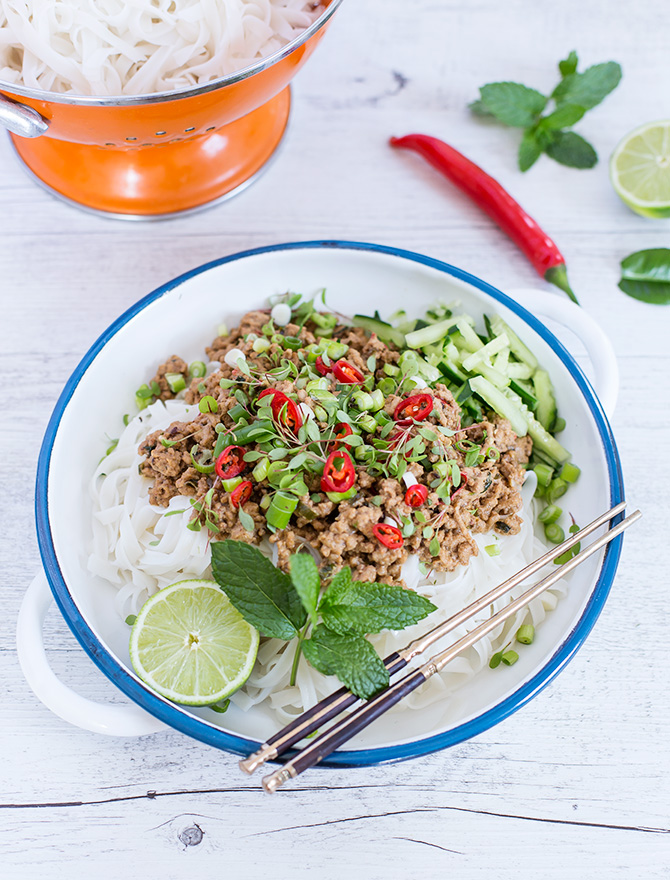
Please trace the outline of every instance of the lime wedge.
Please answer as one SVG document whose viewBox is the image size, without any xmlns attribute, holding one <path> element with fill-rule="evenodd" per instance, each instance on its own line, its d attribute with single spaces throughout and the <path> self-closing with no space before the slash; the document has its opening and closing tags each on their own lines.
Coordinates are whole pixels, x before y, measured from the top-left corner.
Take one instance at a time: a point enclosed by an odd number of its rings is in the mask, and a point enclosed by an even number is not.
<svg viewBox="0 0 670 880">
<path fill-rule="evenodd" d="M 237 690 L 250 675 L 257 655 L 259 635 L 256 629 L 247 623 L 215 582 L 204 580 L 185 580 L 163 588 L 144 604 L 133 626 L 130 641 L 130 656 L 134 669 L 143 681 L 162 696 L 179 703 L 197 706 L 215 703 Z"/>
<path fill-rule="evenodd" d="M 628 134 L 615 149 L 610 162 L 610 178 L 615 190 L 620 197 L 632 210 L 641 215 L 652 218 L 661 218 L 670 217 L 670 120 L 647 123 L 637 128 Z"/>
</svg>

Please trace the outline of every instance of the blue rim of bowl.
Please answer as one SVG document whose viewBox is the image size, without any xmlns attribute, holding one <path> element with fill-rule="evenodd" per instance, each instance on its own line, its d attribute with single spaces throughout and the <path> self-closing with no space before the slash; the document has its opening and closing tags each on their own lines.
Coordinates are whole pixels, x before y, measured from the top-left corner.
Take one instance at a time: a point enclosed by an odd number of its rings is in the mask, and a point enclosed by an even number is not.
<svg viewBox="0 0 670 880">
<path fill-rule="evenodd" d="M 571 375 L 587 403 L 600 435 L 609 475 L 611 507 L 623 500 L 623 480 L 617 447 L 604 411 L 588 380 L 561 342 L 533 315 L 499 290 L 469 273 L 441 261 L 403 249 L 360 242 L 322 240 L 278 244 L 243 251 L 205 264 L 166 283 L 134 304 L 108 327 L 84 356 L 65 385 L 47 426 L 38 461 L 35 504 L 38 542 L 44 569 L 57 605 L 73 633 L 89 656 L 102 672 L 134 702 L 171 727 L 213 747 L 247 756 L 261 745 L 256 741 L 229 733 L 205 720 L 193 716 L 155 694 L 127 671 L 100 643 L 77 607 L 68 589 L 56 557 L 48 516 L 48 479 L 52 448 L 62 415 L 85 371 L 103 347 L 129 321 L 151 303 L 191 278 L 223 264 L 263 254 L 291 250 L 335 249 L 374 252 L 425 265 L 465 282 L 503 304 L 527 323 L 555 352 Z M 503 720 L 539 693 L 570 661 L 593 628 L 611 588 L 620 556 L 623 536 L 619 536 L 608 545 L 597 581 L 580 619 L 544 666 L 504 700 L 472 719 L 450 730 L 422 739 L 378 748 L 334 752 L 321 766 L 356 766 L 403 760 L 447 748 L 481 733 Z"/>
</svg>

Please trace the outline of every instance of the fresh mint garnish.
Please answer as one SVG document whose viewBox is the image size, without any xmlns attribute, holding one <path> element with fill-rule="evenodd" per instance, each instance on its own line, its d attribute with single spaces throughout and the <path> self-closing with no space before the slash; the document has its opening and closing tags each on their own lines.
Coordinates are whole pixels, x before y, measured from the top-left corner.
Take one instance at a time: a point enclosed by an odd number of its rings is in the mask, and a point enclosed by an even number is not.
<svg viewBox="0 0 670 880">
<path fill-rule="evenodd" d="M 290 560 L 290 572 L 293 585 L 299 596 L 304 608 L 313 624 L 317 624 L 317 609 L 321 584 L 320 577 L 315 561 L 309 553 L 300 553 L 292 556 Z"/>
<path fill-rule="evenodd" d="M 212 543 L 212 566 L 214 578 L 243 617 L 265 636 L 287 640 L 295 638 L 305 623 L 307 615 L 300 599 L 289 577 L 278 569 L 256 548 L 243 542 L 228 540 Z"/>
<path fill-rule="evenodd" d="M 437 608 L 431 602 L 419 594 L 401 587 L 381 584 L 352 582 L 349 568 L 342 570 L 349 575 L 349 583 L 341 582 L 328 588 L 324 596 L 319 609 L 324 623 L 333 631 L 342 634 L 350 633 L 363 634 L 377 633 L 384 629 L 401 630 L 420 621 Z"/>
<path fill-rule="evenodd" d="M 350 690 L 361 698 L 368 699 L 388 685 L 389 675 L 381 659 L 369 642 L 361 636 L 352 634 L 339 635 L 320 623 L 314 631 L 310 639 L 303 643 L 303 651 L 306 658 L 314 668 L 326 675 L 335 675 Z"/>
<path fill-rule="evenodd" d="M 521 171 L 527 171 L 543 153 L 561 164 L 576 168 L 592 168 L 598 161 L 597 152 L 585 139 L 568 129 L 580 121 L 587 111 L 598 105 L 619 84 L 622 74 L 620 65 L 614 61 L 591 66 L 581 73 L 577 73 L 578 57 L 573 50 L 559 65 L 561 80 L 550 95 L 546 96 L 536 90 L 515 82 L 488 83 L 480 88 L 480 98 L 469 106 L 475 115 L 492 117 L 509 126 L 525 129 L 519 149 L 518 162 Z M 554 105 L 546 115 L 542 115 L 551 101 Z"/>
<path fill-rule="evenodd" d="M 327 675 L 334 675 L 361 699 L 368 699 L 388 684 L 388 674 L 380 657 L 365 636 L 385 629 L 400 630 L 421 620 L 436 608 L 431 602 L 413 591 L 397 586 L 352 581 L 350 568 L 345 567 L 334 576 L 323 593 L 320 574 L 313 557 L 308 553 L 294 554 L 290 559 L 290 577 L 277 569 L 257 548 L 245 543 L 229 540 L 212 543 L 212 565 L 214 577 L 237 610 L 264 635 L 289 641 L 297 639 L 291 681 L 294 685 L 301 653 L 314 668 Z"/>
</svg>

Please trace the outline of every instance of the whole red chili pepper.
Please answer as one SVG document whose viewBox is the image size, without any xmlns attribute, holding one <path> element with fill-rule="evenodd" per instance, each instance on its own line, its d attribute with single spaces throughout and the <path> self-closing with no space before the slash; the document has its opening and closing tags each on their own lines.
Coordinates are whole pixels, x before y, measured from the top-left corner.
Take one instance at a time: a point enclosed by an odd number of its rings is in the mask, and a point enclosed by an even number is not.
<svg viewBox="0 0 670 880">
<path fill-rule="evenodd" d="M 418 134 L 412 134 L 404 137 L 390 139 L 391 146 L 413 150 L 421 155 L 488 214 L 494 221 L 520 248 L 543 278 L 563 290 L 575 303 L 579 303 L 568 282 L 565 261 L 558 248 L 552 240 L 499 183 L 466 157 L 444 142 L 436 138 Z"/>
<path fill-rule="evenodd" d="M 322 491 L 340 493 L 345 492 L 353 486 L 356 478 L 356 473 L 354 465 L 349 453 L 341 449 L 337 449 L 330 454 L 326 461 L 320 484 Z"/>
<path fill-rule="evenodd" d="M 249 499 L 252 493 L 253 485 L 251 481 L 247 480 L 240 483 L 230 494 L 230 502 L 234 508 L 238 508 L 244 505 Z"/>
<path fill-rule="evenodd" d="M 382 523 L 373 525 L 372 528 L 373 533 L 382 545 L 390 549 L 398 549 L 402 547 L 404 542 L 400 529 L 389 524 Z"/>
</svg>

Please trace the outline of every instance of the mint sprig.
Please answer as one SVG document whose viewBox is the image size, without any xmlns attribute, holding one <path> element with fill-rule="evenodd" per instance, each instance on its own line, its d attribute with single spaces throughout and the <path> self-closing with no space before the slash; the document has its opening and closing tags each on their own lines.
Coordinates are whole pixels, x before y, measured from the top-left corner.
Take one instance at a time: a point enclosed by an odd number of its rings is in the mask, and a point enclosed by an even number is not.
<svg viewBox="0 0 670 880">
<path fill-rule="evenodd" d="M 619 84 L 622 74 L 620 65 L 612 61 L 591 66 L 581 73 L 577 73 L 578 59 L 576 52 L 572 51 L 567 58 L 559 62 L 560 81 L 550 95 L 546 96 L 536 90 L 515 82 L 499 82 L 486 84 L 480 88 L 480 98 L 469 106 L 475 115 L 492 117 L 509 126 L 523 128 L 524 134 L 519 148 L 518 163 L 521 171 L 527 171 L 543 153 L 561 164 L 576 168 L 592 168 L 598 161 L 597 152 L 588 141 L 569 129 L 582 119 L 586 112 L 599 104 Z"/>
<path fill-rule="evenodd" d="M 212 543 L 212 565 L 214 578 L 243 617 L 264 635 L 289 641 L 298 639 L 293 669 L 297 670 L 301 652 L 314 668 L 327 675 L 336 675 L 343 684 L 362 699 L 368 699 L 388 684 L 389 676 L 382 660 L 365 636 L 385 629 L 400 630 L 425 618 L 435 607 L 429 600 L 413 591 L 397 586 L 352 581 L 351 570 L 347 567 L 338 572 L 324 590 L 316 563 L 309 553 L 294 554 L 290 560 L 290 576 L 276 569 L 258 549 L 245 543 L 228 539 Z"/>
</svg>

